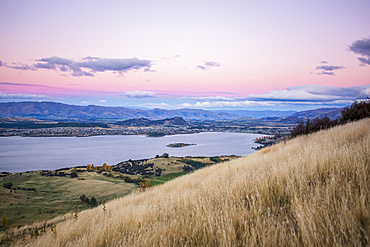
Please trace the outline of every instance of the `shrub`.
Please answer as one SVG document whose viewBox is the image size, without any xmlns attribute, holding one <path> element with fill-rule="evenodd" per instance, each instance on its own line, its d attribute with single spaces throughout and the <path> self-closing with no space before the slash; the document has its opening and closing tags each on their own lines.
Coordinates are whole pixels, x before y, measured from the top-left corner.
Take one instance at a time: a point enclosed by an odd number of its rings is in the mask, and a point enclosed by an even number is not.
<svg viewBox="0 0 370 247">
<path fill-rule="evenodd" d="M 11 188 L 13 185 L 13 183 L 9 182 L 5 182 L 4 184 L 3 182 L 3 187 L 8 189 L 12 189 Z"/>
<path fill-rule="evenodd" d="M 216 163 L 222 162 L 221 161 L 221 159 L 217 156 L 213 156 L 215 157 L 210 157 L 210 160 Z"/>
<path fill-rule="evenodd" d="M 93 196 L 90 201 L 91 208 L 96 207 L 98 206 L 98 202 L 97 201 Z"/>
</svg>

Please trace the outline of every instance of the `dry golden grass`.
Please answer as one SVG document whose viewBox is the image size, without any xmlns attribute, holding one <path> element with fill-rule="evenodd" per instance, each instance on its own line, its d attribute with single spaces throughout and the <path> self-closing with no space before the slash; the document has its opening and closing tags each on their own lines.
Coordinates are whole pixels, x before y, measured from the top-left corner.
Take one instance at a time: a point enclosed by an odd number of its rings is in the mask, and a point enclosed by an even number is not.
<svg viewBox="0 0 370 247">
<path fill-rule="evenodd" d="M 23 243 L 19 241 L 19 245 L 42 246 L 368 246 L 370 242 L 369 166 L 370 162 L 370 119 L 360 121 L 296 139 L 270 147 L 246 157 L 200 170 L 192 174 L 181 177 L 143 193 L 134 193 L 106 204 L 106 212 L 100 207 L 80 212 L 77 220 L 70 219 L 56 225 L 56 234 L 46 233 L 31 242 Z"/>
</svg>

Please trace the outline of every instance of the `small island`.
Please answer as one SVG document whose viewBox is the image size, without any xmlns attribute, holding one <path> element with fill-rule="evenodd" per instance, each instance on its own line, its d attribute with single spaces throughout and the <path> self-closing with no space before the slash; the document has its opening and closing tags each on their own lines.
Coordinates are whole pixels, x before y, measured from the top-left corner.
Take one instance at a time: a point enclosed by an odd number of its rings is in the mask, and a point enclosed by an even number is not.
<svg viewBox="0 0 370 247">
<path fill-rule="evenodd" d="M 167 147 L 176 148 L 184 147 L 193 145 L 197 145 L 195 144 L 180 143 L 170 143 L 172 144 L 168 144 Z"/>
</svg>

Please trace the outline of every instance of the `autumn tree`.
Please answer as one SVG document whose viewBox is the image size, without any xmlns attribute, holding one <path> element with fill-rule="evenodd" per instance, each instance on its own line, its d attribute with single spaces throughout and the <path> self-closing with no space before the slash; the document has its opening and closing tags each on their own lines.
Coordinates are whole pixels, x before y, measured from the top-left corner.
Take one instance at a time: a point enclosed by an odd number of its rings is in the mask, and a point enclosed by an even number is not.
<svg viewBox="0 0 370 247">
<path fill-rule="evenodd" d="M 5 227 L 7 225 L 8 221 L 6 214 L 4 213 L 2 221 L 2 226 Z"/>
</svg>

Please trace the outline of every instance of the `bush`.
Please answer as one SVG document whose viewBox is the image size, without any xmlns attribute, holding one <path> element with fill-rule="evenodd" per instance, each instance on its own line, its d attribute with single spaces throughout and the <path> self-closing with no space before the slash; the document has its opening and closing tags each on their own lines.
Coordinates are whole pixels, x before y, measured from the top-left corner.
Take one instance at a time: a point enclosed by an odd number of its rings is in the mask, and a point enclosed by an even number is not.
<svg viewBox="0 0 370 247">
<path fill-rule="evenodd" d="M 207 166 L 208 165 L 202 162 L 196 161 L 189 159 L 184 158 L 179 160 L 177 160 L 191 166 L 192 166 L 195 170 L 200 169 Z"/>
<path fill-rule="evenodd" d="M 210 157 L 210 160 L 216 163 L 218 163 L 222 161 L 218 156 L 213 156 L 215 157 Z"/>
<path fill-rule="evenodd" d="M 7 183 L 3 183 L 3 187 L 8 189 L 12 189 L 11 188 L 13 185 L 13 183 L 9 182 L 5 182 Z"/>
<path fill-rule="evenodd" d="M 97 201 L 93 196 L 90 201 L 91 208 L 96 207 L 98 206 L 98 202 Z"/>
<path fill-rule="evenodd" d="M 342 117 L 340 119 L 341 123 L 345 123 L 347 122 L 361 120 L 359 119 L 370 117 L 370 100 L 369 98 L 360 102 L 355 102 L 349 107 L 344 108 L 341 113 L 342 115 Z"/>
</svg>

